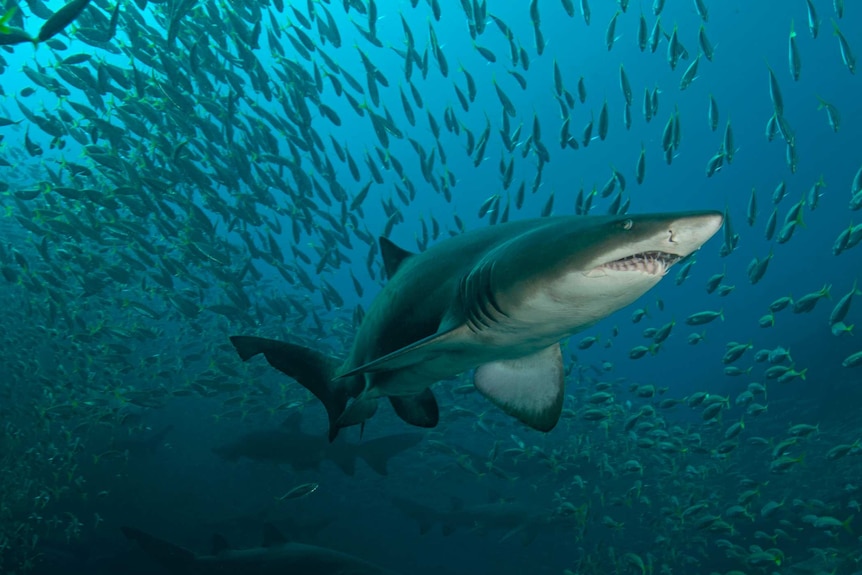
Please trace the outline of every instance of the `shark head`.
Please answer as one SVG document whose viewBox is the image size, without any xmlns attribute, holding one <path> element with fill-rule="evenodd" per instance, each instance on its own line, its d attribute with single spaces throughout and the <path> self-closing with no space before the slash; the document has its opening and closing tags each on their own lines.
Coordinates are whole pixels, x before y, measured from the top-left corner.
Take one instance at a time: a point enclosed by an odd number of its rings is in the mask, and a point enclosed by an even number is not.
<svg viewBox="0 0 862 575">
<path fill-rule="evenodd" d="M 723 217 L 720 212 L 702 212 L 593 217 L 556 218 L 514 237 L 490 252 L 476 266 L 462 284 L 463 301 L 467 302 L 467 324 L 476 332 L 485 332 L 499 343 L 517 332 L 518 353 L 523 353 L 525 345 L 538 348 L 583 329 L 634 301 L 657 284 L 674 264 L 698 250 L 722 225 Z"/>
</svg>

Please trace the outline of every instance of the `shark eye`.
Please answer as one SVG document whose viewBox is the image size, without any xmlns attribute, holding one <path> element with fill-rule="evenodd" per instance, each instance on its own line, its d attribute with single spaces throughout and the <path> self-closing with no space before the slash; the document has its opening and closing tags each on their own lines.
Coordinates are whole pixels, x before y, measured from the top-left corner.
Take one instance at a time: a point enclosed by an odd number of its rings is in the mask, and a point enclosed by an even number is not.
<svg viewBox="0 0 862 575">
<path fill-rule="evenodd" d="M 620 223 L 621 227 L 625 230 L 631 230 L 633 227 L 633 220 L 631 219 L 625 219 Z"/>
</svg>

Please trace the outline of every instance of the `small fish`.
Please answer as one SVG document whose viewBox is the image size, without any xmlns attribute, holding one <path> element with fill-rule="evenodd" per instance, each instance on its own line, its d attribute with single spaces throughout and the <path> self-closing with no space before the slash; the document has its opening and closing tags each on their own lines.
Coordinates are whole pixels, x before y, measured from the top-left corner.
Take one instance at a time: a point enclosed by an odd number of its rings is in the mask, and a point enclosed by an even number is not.
<svg viewBox="0 0 862 575">
<path fill-rule="evenodd" d="M 818 204 L 820 198 L 823 194 L 821 192 L 826 186 L 823 175 L 821 175 L 818 181 L 813 184 L 809 190 L 806 199 L 807 204 L 810 211 L 814 211 Z"/>
<path fill-rule="evenodd" d="M 704 22 L 708 22 L 708 9 L 706 5 L 704 0 L 694 0 L 695 7 L 697 13 Z"/>
<path fill-rule="evenodd" d="M 796 41 L 796 33 L 794 27 L 794 22 L 792 19 L 788 43 L 788 55 L 791 74 L 796 82 L 800 77 L 802 64 L 801 63 L 801 59 Z"/>
<path fill-rule="evenodd" d="M 686 318 L 686 324 L 691 325 L 704 325 L 718 319 L 724 320 L 723 310 L 718 311 L 705 311 L 696 313 L 691 315 Z"/>
<path fill-rule="evenodd" d="M 63 30 L 76 19 L 89 4 L 90 0 L 72 0 L 57 11 L 43 24 L 36 39 L 39 42 L 44 42 Z"/>
<path fill-rule="evenodd" d="M 683 91 L 688 88 L 691 84 L 697 77 L 697 72 L 699 61 L 701 56 L 699 54 L 692 63 L 688 66 L 683 75 L 680 82 L 680 90 Z"/>
<path fill-rule="evenodd" d="M 698 36 L 698 40 L 701 51 L 708 61 L 712 61 L 714 53 L 714 48 L 706 34 L 705 26 L 701 24 Z"/>
<path fill-rule="evenodd" d="M 606 139 L 609 125 L 608 110 L 607 100 L 605 100 L 600 111 L 598 123 L 598 133 L 599 139 L 603 141 Z"/>
<path fill-rule="evenodd" d="M 646 19 L 642 11 L 639 18 L 638 32 L 638 46 L 641 52 L 645 51 L 648 44 L 649 39 L 649 35 L 647 23 Z"/>
<path fill-rule="evenodd" d="M 849 44 L 835 21 L 833 19 L 833 34 L 838 37 L 841 56 L 845 65 L 852 74 L 855 74 L 856 61 Z"/>
<path fill-rule="evenodd" d="M 771 250 L 769 254 L 765 259 L 760 259 L 756 257 L 751 261 L 748 267 L 748 272 L 750 283 L 753 285 L 759 282 L 765 274 L 768 268 L 769 263 L 773 256 L 773 252 Z"/>
<path fill-rule="evenodd" d="M 712 131 L 714 132 L 717 130 L 719 123 L 719 114 L 717 102 L 712 94 L 709 95 L 708 119 L 709 125 Z"/>
<path fill-rule="evenodd" d="M 624 68 L 623 64 L 620 64 L 620 87 L 627 105 L 630 106 L 632 102 L 632 91 L 629 80 Z"/>
<path fill-rule="evenodd" d="M 769 85 L 770 97 L 772 101 L 774 110 L 777 117 L 778 118 L 782 117 L 784 112 L 783 99 L 779 84 L 774 72 L 771 67 L 767 64 L 769 76 Z"/>
<path fill-rule="evenodd" d="M 747 221 L 749 226 L 753 227 L 756 220 L 757 212 L 757 201 L 756 188 L 752 187 L 752 189 L 748 204 L 747 211 Z"/>
<path fill-rule="evenodd" d="M 815 7 L 812 0 L 806 0 L 807 5 L 807 9 L 808 23 L 810 33 L 813 39 L 816 39 L 818 35 L 820 22 L 817 15 Z"/>
<path fill-rule="evenodd" d="M 315 482 L 311 482 L 296 486 L 283 495 L 275 498 L 278 502 L 294 499 L 298 499 L 310 495 L 319 489 L 319 483 Z"/>
<path fill-rule="evenodd" d="M 617 20 L 621 12 L 617 11 L 613 16 L 608 25 L 606 32 L 606 43 L 608 51 L 612 50 L 615 40 L 616 40 L 615 31 Z"/>
<path fill-rule="evenodd" d="M 832 310 L 829 320 L 830 326 L 833 326 L 843 321 L 849 310 L 852 299 L 855 296 L 862 295 L 862 293 L 857 288 L 858 280 L 854 280 L 851 290 L 840 299 Z"/>
<path fill-rule="evenodd" d="M 645 148 L 642 142 L 641 151 L 638 158 L 636 166 L 636 181 L 639 185 L 642 184 L 645 176 Z"/>
<path fill-rule="evenodd" d="M 831 284 L 827 284 L 818 291 L 810 293 L 802 297 L 795 301 L 792 308 L 794 313 L 806 313 L 812 311 L 820 299 L 825 298 L 831 298 L 830 294 Z"/>
<path fill-rule="evenodd" d="M 835 133 L 839 131 L 841 120 L 840 113 L 836 107 L 818 96 L 818 110 L 825 110 L 827 114 L 827 118 L 830 126 Z"/>
</svg>

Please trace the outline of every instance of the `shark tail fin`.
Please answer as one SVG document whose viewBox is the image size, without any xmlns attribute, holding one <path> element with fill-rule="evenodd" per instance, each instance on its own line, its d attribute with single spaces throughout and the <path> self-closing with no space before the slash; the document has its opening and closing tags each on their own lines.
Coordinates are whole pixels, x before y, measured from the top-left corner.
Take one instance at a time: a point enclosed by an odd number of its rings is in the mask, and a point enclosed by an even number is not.
<svg viewBox="0 0 862 575">
<path fill-rule="evenodd" d="M 335 359 L 314 350 L 297 345 L 270 339 L 251 336 L 231 336 L 230 339 L 241 359 L 245 361 L 259 354 L 263 354 L 269 364 L 276 369 L 296 380 L 322 402 L 327 412 L 329 423 L 329 436 L 332 441 L 338 433 L 339 426 L 337 422 L 345 410 L 349 397 L 349 388 L 342 383 L 336 384 L 333 380 L 340 362 Z"/>
<path fill-rule="evenodd" d="M 389 459 L 419 444 L 422 439 L 421 435 L 417 433 L 405 433 L 373 439 L 364 443 L 360 444 L 358 455 L 362 459 L 376 472 L 380 475 L 384 476 L 388 474 L 388 463 Z"/>
<path fill-rule="evenodd" d="M 135 528 L 123 526 L 121 530 L 127 538 L 134 541 L 147 553 L 172 573 L 187 573 L 195 560 L 195 556 L 193 552 L 174 544 L 157 538 Z"/>
</svg>

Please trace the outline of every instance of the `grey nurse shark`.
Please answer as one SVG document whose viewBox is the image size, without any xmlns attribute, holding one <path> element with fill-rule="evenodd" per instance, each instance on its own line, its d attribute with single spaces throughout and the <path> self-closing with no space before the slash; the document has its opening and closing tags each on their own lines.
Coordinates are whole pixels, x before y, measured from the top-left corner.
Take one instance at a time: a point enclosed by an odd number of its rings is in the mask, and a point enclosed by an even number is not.
<svg viewBox="0 0 862 575">
<path fill-rule="evenodd" d="M 298 381 L 324 403 L 329 419 L 329 438 L 334 439 L 340 428 L 363 423 L 376 412 L 377 399 L 386 395 L 400 418 L 419 427 L 435 427 L 439 418 L 438 406 L 430 386 L 438 381 L 474 368 L 474 386 L 490 401 L 531 428 L 549 432 L 561 416 L 564 397 L 564 370 L 559 342 L 628 305 L 658 283 L 672 265 L 699 249 L 722 226 L 722 214 L 715 211 L 693 212 L 611 216 L 564 216 L 518 221 L 482 228 L 443 241 L 416 255 L 381 237 L 380 245 L 389 281 L 369 308 L 347 357 L 342 361 L 298 345 L 250 336 L 232 336 L 231 340 L 243 361 L 261 353 L 273 367 Z"/>
<path fill-rule="evenodd" d="M 404 514 L 418 523 L 420 535 L 426 534 L 439 524 L 443 535 L 447 536 L 460 529 L 483 535 L 495 531 L 501 534 L 500 542 L 504 542 L 515 536 L 519 536 L 524 546 L 528 545 L 542 532 L 555 534 L 578 527 L 575 518 L 558 510 L 543 510 L 535 506 L 516 502 L 499 501 L 476 505 L 464 505 L 460 499 L 453 497 L 451 510 L 440 510 L 406 498 L 394 497 L 391 503 Z"/>
<path fill-rule="evenodd" d="M 237 550 L 230 547 L 224 538 L 216 535 L 213 540 L 213 550 L 211 555 L 198 555 L 189 550 L 130 527 L 123 527 L 122 531 L 129 539 L 135 541 L 143 550 L 174 575 L 288 575 L 292 574 L 313 575 L 395 575 L 395 573 L 348 554 L 317 546 L 289 542 L 271 525 L 265 525 L 263 546 Z"/>
</svg>

